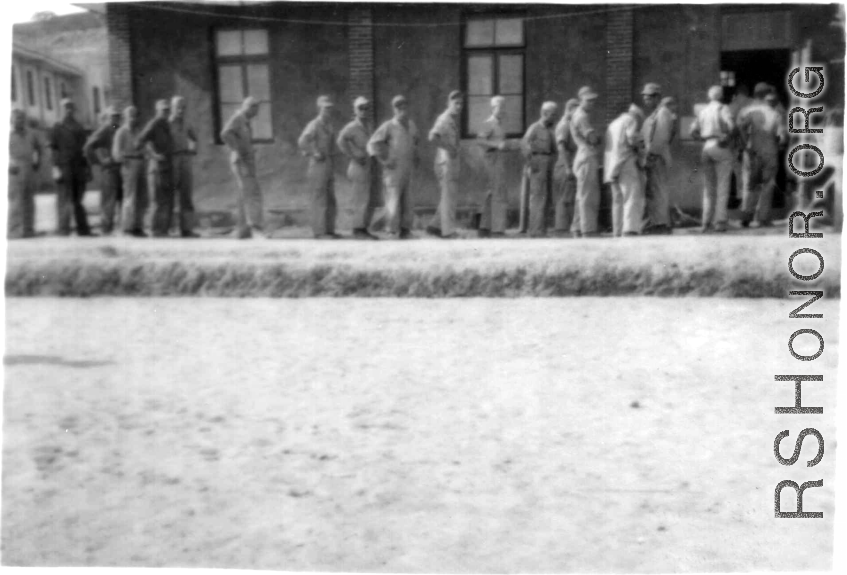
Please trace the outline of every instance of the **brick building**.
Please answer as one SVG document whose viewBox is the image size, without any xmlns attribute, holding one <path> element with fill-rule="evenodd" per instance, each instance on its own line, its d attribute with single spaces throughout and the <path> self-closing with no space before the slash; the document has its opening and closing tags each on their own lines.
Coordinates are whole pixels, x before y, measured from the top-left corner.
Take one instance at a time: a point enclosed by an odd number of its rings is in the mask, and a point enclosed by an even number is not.
<svg viewBox="0 0 847 575">
<path fill-rule="evenodd" d="M 685 138 L 695 105 L 704 101 L 708 86 L 722 82 L 730 89 L 764 80 L 781 87 L 784 106 L 790 104 L 785 83 L 787 72 L 799 62 L 822 62 L 828 66 L 826 102 L 843 108 L 843 29 L 837 25 L 838 5 L 549 5 L 421 4 L 385 5 L 318 3 L 107 3 L 106 9 L 113 104 L 135 103 L 149 117 L 156 99 L 182 93 L 189 101 L 189 120 L 196 125 L 201 142 L 195 170 L 201 209 L 231 206 L 233 185 L 224 148 L 217 136 L 221 125 L 247 93 L 263 102 L 255 126 L 260 176 L 270 208 L 305 208 L 305 160 L 296 153 L 296 138 L 315 113 L 315 96 L 326 93 L 336 97 L 339 128 L 351 113 L 350 101 L 360 93 L 373 98 L 377 122 L 390 116 L 390 99 L 399 92 L 408 95 L 414 121 L 426 131 L 446 105 L 446 95 L 458 86 L 469 95 L 462 127 L 465 149 L 460 204 L 469 204 L 480 187 L 481 155 L 472 141 L 476 126 L 486 116 L 489 97 L 496 92 L 506 96 L 511 130 L 517 137 L 536 117 L 543 100 L 565 101 L 586 83 L 600 92 L 595 120 L 602 128 L 631 101 L 640 101 L 639 91 L 646 81 L 658 81 L 679 102 L 681 133 L 675 144 L 673 182 L 677 204 L 696 213 L 700 205 L 699 144 Z M 417 206 L 434 206 L 438 193 L 431 166 L 435 149 L 425 142 L 422 165 L 413 188 Z M 516 152 L 511 161 L 511 200 L 516 206 L 521 160 Z M 340 164 L 336 180 L 342 209 L 347 199 L 347 182 Z"/>
</svg>

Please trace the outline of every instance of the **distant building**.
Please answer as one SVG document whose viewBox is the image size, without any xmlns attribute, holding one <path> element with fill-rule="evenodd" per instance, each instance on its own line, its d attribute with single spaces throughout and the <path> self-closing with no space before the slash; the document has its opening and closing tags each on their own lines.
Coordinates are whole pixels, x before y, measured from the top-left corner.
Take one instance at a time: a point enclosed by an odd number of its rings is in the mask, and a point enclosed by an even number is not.
<svg viewBox="0 0 847 575">
<path fill-rule="evenodd" d="M 23 109 L 33 125 L 42 128 L 48 128 L 62 117 L 59 104 L 62 98 L 69 97 L 76 103 L 79 110 L 78 119 L 84 124 L 91 124 L 91 115 L 87 109 L 83 91 L 84 85 L 82 70 L 15 43 L 12 52 L 11 106 Z"/>
</svg>

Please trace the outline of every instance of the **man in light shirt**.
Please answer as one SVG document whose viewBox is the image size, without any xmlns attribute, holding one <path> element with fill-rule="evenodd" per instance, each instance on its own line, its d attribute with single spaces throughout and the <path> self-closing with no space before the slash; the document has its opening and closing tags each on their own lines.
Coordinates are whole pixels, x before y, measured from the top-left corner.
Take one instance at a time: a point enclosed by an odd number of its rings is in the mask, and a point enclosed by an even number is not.
<svg viewBox="0 0 847 575">
<path fill-rule="evenodd" d="M 577 146 L 577 150 L 573 167 L 577 182 L 577 205 L 580 234 L 586 237 L 597 237 L 598 217 L 600 201 L 599 162 L 599 147 L 601 140 L 600 136 L 592 125 L 590 114 L 594 107 L 598 96 L 590 87 L 586 86 L 579 90 L 580 106 L 574 111 L 570 124 L 571 136 Z"/>
<path fill-rule="evenodd" d="M 311 217 L 313 234 L 316 239 L 338 239 L 342 236 L 335 233 L 335 222 L 337 211 L 334 180 L 334 159 L 336 155 L 336 143 L 337 135 L 332 122 L 333 102 L 329 96 L 319 96 L 317 100 L 318 115 L 305 128 L 298 141 L 298 145 L 303 155 L 309 158 L 307 178 L 311 197 Z"/>
<path fill-rule="evenodd" d="M 483 237 L 504 237 L 505 233 L 508 207 L 508 197 L 506 185 L 506 159 L 508 151 L 517 148 L 518 144 L 513 140 L 507 139 L 503 123 L 505 112 L 503 108 L 505 100 L 502 96 L 494 96 L 491 101 L 492 110 L 491 115 L 483 124 L 477 135 L 477 143 L 483 150 L 488 181 L 488 186 L 481 202 L 480 211 L 481 215 L 478 236 Z"/>
<path fill-rule="evenodd" d="M 229 120 L 221 132 L 221 137 L 231 151 L 231 166 L 239 185 L 237 226 L 234 235 L 237 239 L 247 239 L 253 237 L 260 239 L 266 238 L 263 229 L 263 196 L 257 179 L 255 158 L 250 121 L 258 114 L 259 104 L 255 98 L 248 96 L 243 102 L 241 107 Z"/>
<path fill-rule="evenodd" d="M 649 225 L 648 232 L 656 234 L 671 234 L 670 213 L 671 195 L 668 183 L 668 171 L 671 165 L 670 144 L 673 136 L 674 116 L 668 108 L 660 105 L 662 97 L 661 87 L 655 83 L 647 83 L 642 92 L 643 102 L 648 115 L 642 128 L 642 135 L 645 143 L 646 163 L 645 167 L 647 214 Z"/>
<path fill-rule="evenodd" d="M 579 105 L 579 100 L 572 98 L 566 102 L 561 120 L 557 125 L 554 133 L 558 152 L 557 162 L 554 168 L 554 192 L 555 218 L 554 233 L 559 236 L 566 237 L 570 235 L 572 231 L 577 234 L 579 229 L 579 218 L 575 216 L 575 209 L 577 182 L 573 170 L 574 157 L 577 151 L 577 147 L 570 133 L 570 123 L 574 112 Z"/>
<path fill-rule="evenodd" d="M 626 111 L 611 122 L 606 132 L 604 162 L 604 182 L 610 184 L 612 195 L 613 232 L 616 237 L 638 235 L 642 229 L 644 206 L 644 191 L 642 185 L 643 143 L 639 129 L 644 119 L 643 111 L 633 103 Z"/>
<path fill-rule="evenodd" d="M 527 233 L 531 237 L 542 237 L 546 236 L 547 220 L 547 212 L 551 197 L 554 161 L 556 154 L 556 148 L 554 130 L 557 105 L 554 101 L 543 102 L 539 120 L 529 127 L 521 142 L 522 151 L 526 162 L 529 181 L 528 192 L 528 209 L 529 213 Z"/>
<path fill-rule="evenodd" d="M 435 172 L 438 179 L 441 193 L 440 202 L 435 214 L 427 228 L 428 233 L 446 239 L 456 238 L 456 215 L 460 166 L 460 135 L 458 125 L 463 107 L 463 94 L 457 90 L 453 90 L 448 97 L 448 107 L 437 119 L 429 134 L 429 140 L 437 146 L 435 161 Z"/>
<path fill-rule="evenodd" d="M 137 108 L 133 106 L 127 106 L 123 112 L 123 123 L 116 132 L 113 140 L 112 155 L 113 161 L 120 165 L 124 196 L 122 206 L 121 224 L 125 235 L 136 237 L 146 237 L 144 230 L 144 218 L 149 202 L 144 153 L 138 138 L 141 132 L 141 128 Z"/>
<path fill-rule="evenodd" d="M 341 131 L 337 139 L 337 146 L 349 159 L 347 175 L 352 184 L 354 221 L 353 235 L 354 239 L 373 240 L 379 239 L 368 231 L 378 200 L 378 190 L 375 162 L 368 154 L 367 144 L 372 132 L 371 124 L 369 119 L 370 103 L 364 96 L 358 96 L 353 103 L 354 117 Z"/>
</svg>

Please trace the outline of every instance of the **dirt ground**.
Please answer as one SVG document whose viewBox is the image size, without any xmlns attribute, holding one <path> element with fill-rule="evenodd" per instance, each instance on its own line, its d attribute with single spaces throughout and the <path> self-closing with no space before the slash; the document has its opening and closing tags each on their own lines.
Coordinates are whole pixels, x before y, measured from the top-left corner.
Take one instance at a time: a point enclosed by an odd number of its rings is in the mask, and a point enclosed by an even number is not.
<svg viewBox="0 0 847 575">
<path fill-rule="evenodd" d="M 829 569 L 833 547 L 836 377 L 838 301 L 816 302 L 826 352 L 811 365 L 798 365 L 785 346 L 797 323 L 786 316 L 796 305 L 790 300 L 616 298 L 416 300 L 406 299 L 12 299 L 8 299 L 4 410 L 2 560 L 7 565 L 168 566 L 378 572 L 640 572 Z M 823 478 L 824 487 L 806 491 L 805 511 L 824 511 L 824 520 L 776 520 L 773 516 L 773 487 L 784 478 L 801 482 Z M 772 456 L 774 435 L 789 428 L 781 453 L 787 457 L 799 430 L 813 426 L 826 437 L 826 454 L 818 467 L 806 468 L 817 447 L 807 438 L 798 465 L 783 468 Z M 793 402 L 793 385 L 774 382 L 774 373 L 825 373 L 824 383 L 803 384 L 803 405 L 825 405 L 823 416 L 778 416 L 772 408 Z M 793 494 L 787 489 L 783 497 L 792 511 Z M 811 351 L 799 338 L 797 351 Z"/>
</svg>

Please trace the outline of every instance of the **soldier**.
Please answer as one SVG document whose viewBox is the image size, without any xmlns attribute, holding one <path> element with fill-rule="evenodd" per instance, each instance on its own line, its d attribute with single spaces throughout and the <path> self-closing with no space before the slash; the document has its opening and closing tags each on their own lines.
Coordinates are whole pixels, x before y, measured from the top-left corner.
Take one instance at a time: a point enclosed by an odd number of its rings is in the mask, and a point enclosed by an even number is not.
<svg viewBox="0 0 847 575">
<path fill-rule="evenodd" d="M 368 231 L 375 208 L 378 203 L 378 183 L 375 172 L 374 160 L 368 155 L 367 144 L 372 132 L 369 120 L 370 104 L 366 97 L 358 96 L 354 102 L 354 119 L 343 128 L 339 134 L 337 141 L 338 148 L 350 159 L 347 172 L 348 177 L 352 183 L 353 195 L 354 224 L 353 235 L 355 239 L 376 240 L 379 239 Z"/>
<path fill-rule="evenodd" d="M 721 102 L 723 91 L 721 86 L 712 86 L 709 90 L 708 95 L 710 102 L 698 115 L 690 129 L 692 137 L 705 141 L 701 157 L 701 165 L 705 179 L 703 199 L 703 212 L 701 232 L 705 233 L 713 228 L 715 232 L 725 232 L 727 228 L 727 207 L 730 189 L 734 154 L 731 145 L 735 126 L 730 108 Z"/>
<path fill-rule="evenodd" d="M 737 131 L 738 121 L 738 117 L 741 111 L 754 102 L 749 96 L 749 88 L 744 84 L 740 84 L 736 88 L 731 101 L 728 105 L 736 128 L 736 132 L 733 136 L 732 148 L 733 156 L 733 170 L 734 188 L 731 186 L 730 198 L 729 205 L 733 207 L 740 205 L 740 197 L 742 194 L 742 164 L 743 148 Z"/>
<path fill-rule="evenodd" d="M 91 179 L 91 172 L 83 152 L 86 136 L 85 131 L 74 117 L 76 104 L 66 98 L 61 101 L 63 112 L 63 119 L 54 125 L 49 136 L 49 146 L 52 152 L 53 178 L 57 186 L 58 234 L 66 236 L 70 234 L 70 226 L 71 212 L 75 218 L 77 236 L 92 236 L 86 213 L 82 203 L 86 185 Z"/>
<path fill-rule="evenodd" d="M 37 135 L 26 127 L 26 116 L 23 110 L 13 108 L 11 116 L 12 129 L 10 133 L 8 207 L 7 238 L 29 238 L 35 236 L 34 226 L 35 210 L 34 198 L 37 172 L 42 158 L 42 147 Z"/>
<path fill-rule="evenodd" d="M 738 118 L 738 130 L 743 146 L 742 180 L 743 184 L 742 215 L 742 226 L 746 228 L 755 217 L 760 227 L 771 226 L 770 212 L 773 190 L 776 178 L 779 146 L 787 142 L 787 134 L 784 128 L 784 121 L 765 100 L 772 89 L 767 84 L 759 83 L 754 90 L 754 103 L 742 110 Z"/>
<path fill-rule="evenodd" d="M 408 103 L 404 96 L 398 95 L 391 100 L 395 116 L 381 125 L 371 137 L 368 143 L 368 151 L 370 155 L 376 157 L 382 165 L 385 189 L 385 204 L 388 233 L 398 234 L 400 239 L 410 238 L 413 221 L 412 201 L 410 187 L 413 169 L 419 164 L 418 148 L 419 137 L 416 125 L 408 116 Z"/>
<path fill-rule="evenodd" d="M 647 213 L 649 221 L 648 233 L 661 234 L 672 234 L 670 224 L 670 190 L 668 184 L 668 170 L 671 164 L 670 145 L 673 134 L 674 119 L 670 109 L 659 105 L 661 100 L 661 87 L 655 83 L 647 83 L 642 92 L 643 101 L 648 115 L 642 128 L 642 135 L 644 139 L 647 157 L 645 170 Z"/>
<path fill-rule="evenodd" d="M 430 234 L 446 239 L 452 239 L 457 237 L 456 228 L 456 210 L 457 206 L 460 163 L 460 135 L 458 127 L 458 123 L 463 106 L 463 94 L 457 90 L 453 90 L 448 97 L 448 108 L 437 119 L 429 134 L 429 140 L 438 147 L 435 158 L 435 172 L 438 179 L 441 192 L 440 202 L 436 212 L 426 230 Z"/>
<path fill-rule="evenodd" d="M 266 237 L 262 230 L 263 226 L 263 199 L 256 175 L 256 169 L 250 121 L 258 113 L 259 105 L 255 98 L 247 96 L 241 107 L 229 120 L 221 132 L 221 138 L 231 150 L 231 167 L 239 185 L 238 206 L 238 221 L 234 236 L 239 239 L 246 239 L 254 236 L 261 239 Z"/>
<path fill-rule="evenodd" d="M 146 237 L 144 230 L 144 218 L 148 203 L 148 195 L 144 155 L 138 140 L 140 133 L 140 125 L 137 109 L 133 106 L 127 106 L 123 112 L 124 121 L 122 125 L 116 132 L 113 139 L 112 154 L 113 161 L 120 165 L 124 196 L 122 204 L 122 215 L 121 220 L 125 236 Z"/>
<path fill-rule="evenodd" d="M 488 181 L 488 186 L 480 206 L 480 221 L 478 237 L 504 237 L 505 233 L 508 207 L 508 198 L 506 184 L 506 154 L 508 150 L 516 148 L 517 142 L 506 139 L 506 133 L 502 123 L 505 117 L 503 106 L 506 99 L 501 96 L 494 96 L 491 101 L 492 110 L 491 115 L 483 124 L 477 136 L 477 142 L 483 150 Z"/>
<path fill-rule="evenodd" d="M 148 188 L 153 197 L 152 236 L 157 237 L 168 237 L 174 210 L 173 161 L 174 142 L 171 134 L 168 118 L 170 111 L 170 103 L 166 100 L 158 100 L 155 105 L 156 115 L 144 128 L 138 137 L 138 144 L 146 146 L 148 157 L 147 173 L 148 179 Z"/>
<path fill-rule="evenodd" d="M 639 128 L 645 117 L 641 109 L 633 104 L 609 125 L 605 137 L 604 181 L 611 186 L 613 205 L 612 211 L 613 221 L 613 234 L 617 237 L 638 235 L 641 230 L 645 202 L 642 184 L 643 143 Z"/>
<path fill-rule="evenodd" d="M 599 162 L 599 146 L 601 139 L 591 123 L 589 115 L 595 104 L 598 96 L 590 87 L 586 86 L 580 89 L 578 94 L 580 102 L 579 106 L 574 112 L 570 122 L 571 137 L 576 144 L 577 150 L 574 160 L 573 170 L 575 174 L 577 183 L 577 206 L 579 222 L 579 229 L 582 236 L 589 237 L 594 237 L 598 235 L 598 214 L 600 202 Z"/>
<path fill-rule="evenodd" d="M 119 164 L 112 159 L 112 151 L 114 136 L 120 126 L 121 114 L 112 106 L 108 106 L 104 113 L 105 120 L 99 129 L 89 137 L 84 147 L 84 155 L 90 164 L 99 164 L 101 169 L 101 226 L 103 235 L 109 235 L 113 232 L 115 216 L 120 214 L 120 208 L 123 198 L 123 189 Z"/>
<path fill-rule="evenodd" d="M 334 108 L 334 104 L 329 96 L 320 96 L 317 100 L 318 116 L 306 126 L 298 141 L 298 145 L 303 155 L 309 157 L 308 179 L 311 197 L 311 215 L 313 234 L 316 239 L 338 239 L 342 237 L 335 233 L 335 223 L 337 208 L 334 186 L 334 165 L 336 134 L 331 118 Z"/>
<path fill-rule="evenodd" d="M 540 119 L 529 127 L 521 142 L 522 151 L 527 163 L 529 214 L 527 232 L 530 237 L 542 237 L 546 235 L 547 217 L 547 208 L 550 201 L 553 171 L 553 160 L 556 153 L 555 137 L 553 131 L 557 106 L 555 102 L 549 101 L 542 104 Z"/>
<path fill-rule="evenodd" d="M 577 148 L 570 132 L 570 123 L 574 112 L 579 105 L 579 100 L 572 98 L 566 102 L 563 114 L 554 132 L 558 151 L 557 163 L 554 168 L 555 223 L 555 232 L 557 236 L 566 237 L 574 230 L 574 234 L 579 235 L 579 218 L 575 217 L 576 179 L 573 170 L 573 161 Z"/>
<path fill-rule="evenodd" d="M 195 224 L 193 198 L 193 184 L 192 161 L 197 152 L 197 137 L 195 131 L 185 120 L 186 104 L 185 99 L 181 96 L 174 96 L 171 101 L 171 114 L 169 120 L 170 133 L 174 143 L 173 160 L 173 174 L 174 200 L 178 201 L 180 234 L 184 238 L 196 238 L 200 236 L 193 231 Z"/>
</svg>

